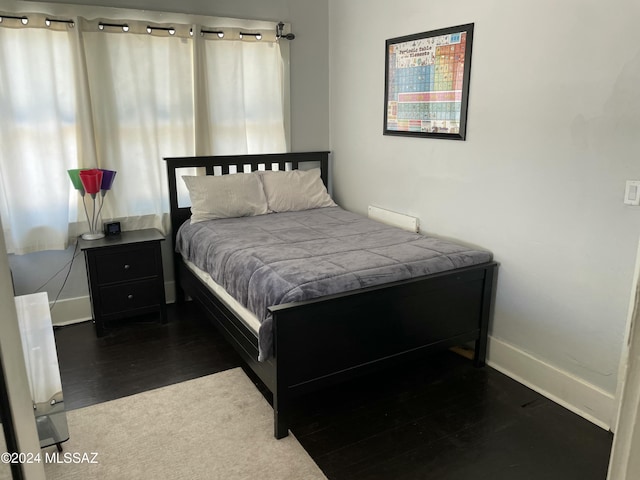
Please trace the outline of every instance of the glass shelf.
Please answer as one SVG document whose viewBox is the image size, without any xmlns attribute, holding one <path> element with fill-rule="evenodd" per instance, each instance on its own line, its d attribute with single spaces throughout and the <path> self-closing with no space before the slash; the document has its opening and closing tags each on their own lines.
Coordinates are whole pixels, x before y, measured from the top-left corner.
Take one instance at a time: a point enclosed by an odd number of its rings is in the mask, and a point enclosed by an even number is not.
<svg viewBox="0 0 640 480">
<path fill-rule="evenodd" d="M 15 297 L 18 320 L 35 417 L 41 448 L 56 445 L 61 451 L 61 443 L 69 439 L 69 434 L 63 398 L 60 373 L 47 293 L 43 292 L 34 294 L 24 295 Z"/>
</svg>

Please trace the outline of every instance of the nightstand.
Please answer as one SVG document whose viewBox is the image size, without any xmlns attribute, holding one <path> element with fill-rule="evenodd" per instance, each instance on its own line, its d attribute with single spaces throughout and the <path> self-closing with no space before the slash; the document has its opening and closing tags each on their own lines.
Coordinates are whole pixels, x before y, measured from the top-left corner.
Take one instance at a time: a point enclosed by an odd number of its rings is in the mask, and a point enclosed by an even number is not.
<svg viewBox="0 0 640 480">
<path fill-rule="evenodd" d="M 161 249 L 161 243 L 165 238 L 157 229 L 147 229 L 121 232 L 119 235 L 109 236 L 96 240 L 78 240 L 79 248 L 84 251 L 93 316 L 98 337 L 105 335 L 107 324 L 112 321 L 158 312 L 162 323 L 166 323 L 166 304 Z"/>
</svg>

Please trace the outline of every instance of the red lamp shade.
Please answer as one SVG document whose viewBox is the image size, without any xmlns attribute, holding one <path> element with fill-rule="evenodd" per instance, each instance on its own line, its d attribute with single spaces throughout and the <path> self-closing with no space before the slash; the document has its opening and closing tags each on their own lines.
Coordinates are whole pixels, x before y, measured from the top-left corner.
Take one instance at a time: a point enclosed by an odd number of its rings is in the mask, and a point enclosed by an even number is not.
<svg viewBox="0 0 640 480">
<path fill-rule="evenodd" d="M 98 169 L 91 169 L 89 170 L 81 170 L 79 174 L 82 184 L 86 192 L 92 195 L 96 194 L 100 191 L 102 180 L 102 171 Z"/>
<path fill-rule="evenodd" d="M 89 170 L 80 170 L 80 180 L 82 183 L 82 185 L 89 195 L 94 195 L 100 191 L 100 186 L 102 183 L 102 172 L 96 168 Z"/>
</svg>

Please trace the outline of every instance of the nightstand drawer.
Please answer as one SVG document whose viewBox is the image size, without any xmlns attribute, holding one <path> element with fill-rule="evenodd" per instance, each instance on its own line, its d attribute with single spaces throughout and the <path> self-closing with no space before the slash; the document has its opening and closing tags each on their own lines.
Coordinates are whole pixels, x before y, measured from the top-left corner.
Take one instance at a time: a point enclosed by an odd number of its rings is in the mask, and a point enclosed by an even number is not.
<svg viewBox="0 0 640 480">
<path fill-rule="evenodd" d="M 158 275 L 158 267 L 156 264 L 156 254 L 153 248 L 143 246 L 139 248 L 130 248 L 126 250 L 111 252 L 113 253 L 101 253 L 96 256 L 96 273 L 98 284 L 103 285 L 116 282 L 120 282 L 134 280 Z"/>
<path fill-rule="evenodd" d="M 100 289 L 101 304 L 102 308 L 100 313 L 103 315 L 108 315 L 141 308 L 157 305 L 164 299 L 160 299 L 157 279 L 152 279 L 102 287 Z"/>
</svg>

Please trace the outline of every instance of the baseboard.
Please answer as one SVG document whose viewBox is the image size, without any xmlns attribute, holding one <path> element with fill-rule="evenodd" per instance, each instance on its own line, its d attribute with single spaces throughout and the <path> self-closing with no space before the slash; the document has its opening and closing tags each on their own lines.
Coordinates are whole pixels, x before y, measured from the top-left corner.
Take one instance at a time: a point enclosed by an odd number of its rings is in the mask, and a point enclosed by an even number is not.
<svg viewBox="0 0 640 480">
<path fill-rule="evenodd" d="M 63 326 L 87 321 L 92 319 L 91 305 L 89 296 L 84 296 L 75 298 L 61 299 L 57 300 L 51 310 L 52 324 L 55 326 Z M 175 281 L 165 282 L 165 294 L 167 303 L 175 303 Z M 53 305 L 52 301 L 49 306 Z"/>
<path fill-rule="evenodd" d="M 87 321 L 92 319 L 91 306 L 89 296 L 82 297 L 65 299 L 60 299 L 55 302 L 55 306 L 50 300 L 50 307 L 51 311 L 52 323 L 55 326 L 63 326 Z"/>
<path fill-rule="evenodd" d="M 573 412 L 606 430 L 610 430 L 612 425 L 615 401 L 615 396 L 569 373 L 551 365 L 514 346 L 490 336 L 488 344 L 487 364 L 492 367 Z"/>
</svg>

